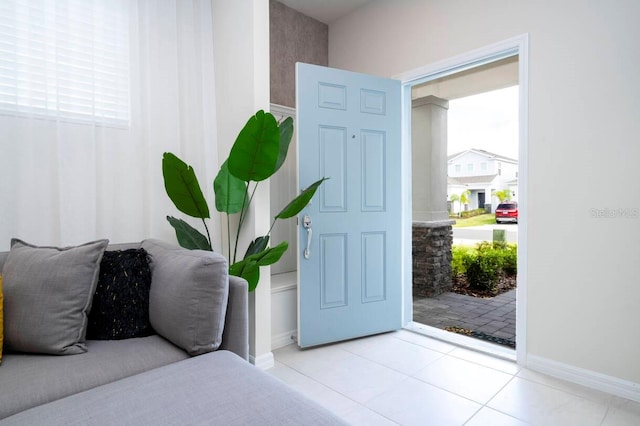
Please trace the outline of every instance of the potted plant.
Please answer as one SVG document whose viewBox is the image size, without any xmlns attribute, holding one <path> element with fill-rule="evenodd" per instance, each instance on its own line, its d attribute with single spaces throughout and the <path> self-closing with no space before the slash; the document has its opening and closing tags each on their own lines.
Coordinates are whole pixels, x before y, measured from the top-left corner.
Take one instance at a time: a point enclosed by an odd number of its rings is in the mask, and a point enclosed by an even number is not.
<svg viewBox="0 0 640 426">
<path fill-rule="evenodd" d="M 260 110 L 248 120 L 236 139 L 227 159 L 223 163 L 213 183 L 216 211 L 229 215 L 239 215 L 233 241 L 233 253 L 231 248 L 232 238 L 231 221 L 227 220 L 229 263 L 229 274 L 247 279 L 250 292 L 256 289 L 260 275 L 260 267 L 276 263 L 288 248 L 288 242 L 284 241 L 273 247 L 269 246 L 271 229 L 277 220 L 294 217 L 307 205 L 325 178 L 321 178 L 303 191 L 284 207 L 274 218 L 268 233 L 263 236 L 257 236 L 249 245 L 241 258 L 237 257 L 239 237 L 247 216 L 248 211 L 259 183 L 266 180 L 275 174 L 285 161 L 293 133 L 293 120 L 289 117 L 278 123 L 273 115 Z M 177 209 L 188 216 L 201 219 L 205 230 L 204 234 L 181 219 L 168 215 L 167 219 L 175 231 L 178 242 L 184 248 L 193 249 L 212 250 L 211 238 L 206 220 L 210 218 L 210 211 L 199 184 L 193 168 L 173 154 L 168 152 L 163 154 L 162 167 L 165 189 Z"/>
</svg>

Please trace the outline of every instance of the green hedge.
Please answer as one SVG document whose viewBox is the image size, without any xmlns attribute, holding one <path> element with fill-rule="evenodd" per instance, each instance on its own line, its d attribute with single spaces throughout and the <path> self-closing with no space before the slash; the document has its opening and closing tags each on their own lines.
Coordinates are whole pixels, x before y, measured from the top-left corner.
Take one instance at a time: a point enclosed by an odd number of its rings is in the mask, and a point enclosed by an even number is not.
<svg viewBox="0 0 640 426">
<path fill-rule="evenodd" d="M 452 249 L 452 274 L 454 279 L 458 277 L 465 277 L 470 288 L 481 290 L 495 291 L 500 277 L 503 276 L 513 276 L 517 274 L 517 246 L 513 244 L 507 244 L 503 242 L 481 242 L 476 247 L 454 246 Z"/>
<path fill-rule="evenodd" d="M 463 218 L 467 218 L 484 214 L 486 214 L 486 213 L 485 209 L 476 209 L 472 210 L 464 211 L 460 212 L 460 217 Z"/>
</svg>

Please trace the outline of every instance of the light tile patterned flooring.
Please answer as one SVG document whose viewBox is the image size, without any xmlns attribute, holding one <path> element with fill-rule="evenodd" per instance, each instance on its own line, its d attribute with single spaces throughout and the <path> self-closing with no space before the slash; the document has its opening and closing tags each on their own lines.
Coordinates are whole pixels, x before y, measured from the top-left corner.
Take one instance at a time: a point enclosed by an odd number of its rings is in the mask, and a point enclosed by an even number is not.
<svg viewBox="0 0 640 426">
<path fill-rule="evenodd" d="M 640 425 L 640 404 L 601 392 L 558 380 L 520 367 L 514 363 L 459 347 L 405 330 L 306 350 L 290 345 L 275 351 L 275 366 L 267 371 L 284 381 L 354 425 L 525 425 Z"/>
</svg>

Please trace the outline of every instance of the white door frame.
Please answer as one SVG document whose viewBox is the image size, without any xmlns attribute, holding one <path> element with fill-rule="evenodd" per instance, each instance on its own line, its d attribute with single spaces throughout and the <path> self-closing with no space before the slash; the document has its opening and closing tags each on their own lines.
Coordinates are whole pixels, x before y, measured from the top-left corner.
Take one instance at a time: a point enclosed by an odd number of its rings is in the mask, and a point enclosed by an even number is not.
<svg viewBox="0 0 640 426">
<path fill-rule="evenodd" d="M 403 263 L 403 324 L 405 328 L 416 330 L 428 335 L 503 357 L 513 359 L 513 352 L 482 341 L 451 333 L 431 327 L 420 326 L 413 322 L 412 279 L 412 216 L 411 163 L 411 90 L 413 86 L 470 69 L 502 59 L 517 55 L 519 60 L 519 166 L 518 177 L 519 205 L 518 238 L 518 258 L 516 328 L 516 359 L 519 364 L 526 365 L 527 276 L 528 170 L 528 43 L 528 33 L 435 63 L 412 70 L 392 77 L 402 82 L 402 195 Z"/>
</svg>

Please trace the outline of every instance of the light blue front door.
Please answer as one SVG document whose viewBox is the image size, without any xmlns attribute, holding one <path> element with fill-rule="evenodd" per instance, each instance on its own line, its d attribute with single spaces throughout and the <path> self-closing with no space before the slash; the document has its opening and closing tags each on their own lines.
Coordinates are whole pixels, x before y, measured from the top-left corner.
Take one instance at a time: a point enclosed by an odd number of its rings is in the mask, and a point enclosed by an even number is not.
<svg viewBox="0 0 640 426">
<path fill-rule="evenodd" d="M 400 82 L 382 78 L 307 64 L 297 64 L 297 126 L 299 184 L 304 188 L 323 176 L 327 178 L 312 201 L 299 216 L 299 288 L 298 343 L 302 348 L 399 329 L 401 325 L 402 288 L 401 275 L 401 117 Z"/>
</svg>

